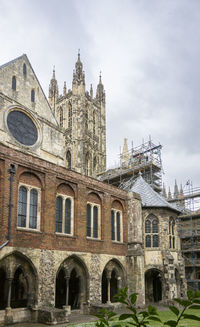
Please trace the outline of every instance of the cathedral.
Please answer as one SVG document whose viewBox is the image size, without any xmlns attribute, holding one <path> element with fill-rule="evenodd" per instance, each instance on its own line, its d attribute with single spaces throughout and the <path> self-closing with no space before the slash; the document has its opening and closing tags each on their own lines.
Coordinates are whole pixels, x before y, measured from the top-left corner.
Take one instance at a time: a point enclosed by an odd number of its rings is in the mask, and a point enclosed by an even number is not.
<svg viewBox="0 0 200 327">
<path fill-rule="evenodd" d="M 186 292 L 185 268 L 180 249 L 180 239 L 178 234 L 177 221 L 180 212 L 177 207 L 169 203 L 145 181 L 139 171 L 136 179 L 130 179 L 128 187 L 120 188 L 101 181 L 98 176 L 106 172 L 106 111 L 105 90 L 100 76 L 95 95 L 91 85 L 89 93 L 86 89 L 83 67 L 79 53 L 72 79 L 72 88 L 67 90 L 65 82 L 60 96 L 54 69 L 49 88 L 49 98 L 47 99 L 26 54 L 0 66 L 0 260 L 0 323 L 9 324 L 19 322 L 37 322 L 52 324 L 68 322 L 72 311 L 84 314 L 92 313 L 102 307 L 117 307 L 114 296 L 122 286 L 128 285 L 130 293 L 138 292 L 137 305 L 142 307 L 149 303 L 168 303 L 174 296 L 184 296 Z"/>
</svg>

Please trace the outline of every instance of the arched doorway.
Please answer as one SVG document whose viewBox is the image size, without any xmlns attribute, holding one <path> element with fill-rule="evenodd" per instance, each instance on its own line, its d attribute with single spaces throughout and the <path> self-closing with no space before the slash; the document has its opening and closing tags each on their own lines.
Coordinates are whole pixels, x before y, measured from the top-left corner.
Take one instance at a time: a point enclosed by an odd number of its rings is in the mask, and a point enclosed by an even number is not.
<svg viewBox="0 0 200 327">
<path fill-rule="evenodd" d="M 6 297 L 7 291 L 7 285 L 6 274 L 4 270 L 5 269 L 0 268 L 0 310 L 4 310 L 6 307 L 7 302 L 6 304 L 7 295 Z"/>
<path fill-rule="evenodd" d="M 34 306 L 37 302 L 37 290 L 38 282 L 37 273 L 35 268 L 30 259 L 18 251 L 14 251 L 14 252 L 4 257 L 0 262 L 0 306 L 2 309 L 6 307 L 16 308 L 29 307 Z"/>
<path fill-rule="evenodd" d="M 105 267 L 102 276 L 102 303 L 105 303 L 116 302 L 115 298 L 114 297 L 118 292 L 120 288 L 122 288 L 125 284 L 125 275 L 124 270 L 121 264 L 116 260 L 111 260 Z"/>
<path fill-rule="evenodd" d="M 62 308 L 66 303 L 66 283 L 65 272 L 63 268 L 61 268 L 56 278 L 56 301 L 55 306 L 58 308 Z"/>
<path fill-rule="evenodd" d="M 71 272 L 69 282 L 69 305 L 70 305 L 72 310 L 75 309 L 79 309 L 80 307 L 80 291 L 81 293 L 80 286 L 80 277 L 78 277 L 75 267 Z"/>
<path fill-rule="evenodd" d="M 145 274 L 145 299 L 147 303 L 150 302 L 158 302 L 162 300 L 162 272 L 156 269 L 149 269 Z"/>
<path fill-rule="evenodd" d="M 56 282 L 56 289 L 55 306 L 59 308 L 70 305 L 72 310 L 81 309 L 84 302 L 87 302 L 88 298 L 88 274 L 87 269 L 83 261 L 76 256 L 71 256 L 64 261 L 58 271 Z"/>
<path fill-rule="evenodd" d="M 27 281 L 25 278 L 23 270 L 20 267 L 16 269 L 13 280 L 12 279 L 11 296 L 11 307 L 14 308 L 20 308 L 27 307 L 28 297 L 28 288 Z"/>
</svg>

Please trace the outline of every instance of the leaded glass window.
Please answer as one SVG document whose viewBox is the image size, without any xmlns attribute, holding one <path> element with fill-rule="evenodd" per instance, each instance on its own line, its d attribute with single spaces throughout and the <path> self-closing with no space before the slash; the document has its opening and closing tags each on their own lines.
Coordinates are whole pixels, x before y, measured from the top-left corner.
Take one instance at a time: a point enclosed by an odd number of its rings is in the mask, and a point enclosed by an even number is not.
<svg viewBox="0 0 200 327">
<path fill-rule="evenodd" d="M 120 213 L 119 210 L 116 214 L 116 223 L 117 227 L 116 225 L 117 229 L 116 227 L 117 231 L 117 241 L 120 241 Z"/>
<path fill-rule="evenodd" d="M 71 199 L 67 198 L 65 201 L 65 233 L 70 234 L 71 234 Z"/>
<path fill-rule="evenodd" d="M 23 65 L 23 73 L 25 77 L 27 73 L 27 68 L 25 62 Z"/>
<path fill-rule="evenodd" d="M 145 223 L 145 247 L 159 247 L 159 234 L 158 236 L 159 230 L 159 222 L 157 217 L 156 217 L 152 214 L 151 214 L 146 218 Z"/>
<path fill-rule="evenodd" d="M 100 234 L 100 206 L 94 203 L 87 203 L 87 228 L 86 233 L 87 237 L 98 238 L 99 238 Z"/>
<path fill-rule="evenodd" d="M 32 189 L 30 192 L 30 207 L 29 216 L 30 214 L 29 219 L 29 228 L 31 228 L 36 229 L 37 227 L 37 214 L 38 198 L 38 193 L 36 189 Z"/>
<path fill-rule="evenodd" d="M 87 236 L 90 237 L 91 237 L 91 205 L 89 204 L 87 204 Z"/>
<path fill-rule="evenodd" d="M 18 207 L 18 226 L 21 227 L 26 227 L 26 223 L 27 205 L 27 189 L 23 186 L 22 185 L 19 189 Z"/>
<path fill-rule="evenodd" d="M 35 90 L 33 88 L 31 91 L 31 102 L 35 102 Z"/>
<path fill-rule="evenodd" d="M 93 208 L 93 236 L 94 238 L 98 238 L 98 208 L 99 207 L 95 206 Z"/>
<path fill-rule="evenodd" d="M 72 127 L 72 106 L 73 105 L 69 104 L 68 115 L 68 128 Z"/>
<path fill-rule="evenodd" d="M 169 220 L 169 248 L 171 249 L 175 249 L 175 222 L 174 218 L 171 217 Z"/>
<path fill-rule="evenodd" d="M 56 200 L 56 232 L 60 232 L 61 234 L 62 230 L 62 222 L 63 206 L 63 202 L 62 197 L 58 196 Z"/>
<path fill-rule="evenodd" d="M 113 220 L 115 220 L 114 216 L 114 212 L 115 211 L 111 210 L 111 239 L 114 240 L 115 240 L 115 221 Z"/>
<path fill-rule="evenodd" d="M 12 78 L 12 88 L 15 92 L 16 90 L 16 78 L 14 75 Z"/>
<path fill-rule="evenodd" d="M 122 239 L 123 232 L 122 234 L 122 212 L 118 210 L 114 209 L 112 209 L 111 212 L 111 239 L 114 241 L 120 242 L 124 241 Z"/>
</svg>

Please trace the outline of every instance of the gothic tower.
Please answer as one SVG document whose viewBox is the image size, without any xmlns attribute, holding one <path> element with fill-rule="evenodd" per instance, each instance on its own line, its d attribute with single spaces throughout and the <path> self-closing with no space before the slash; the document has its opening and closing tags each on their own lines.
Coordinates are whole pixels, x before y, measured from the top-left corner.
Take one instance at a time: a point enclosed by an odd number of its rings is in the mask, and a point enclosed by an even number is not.
<svg viewBox="0 0 200 327">
<path fill-rule="evenodd" d="M 83 65 L 80 59 L 80 55 L 78 52 L 78 57 L 73 74 L 72 90 L 67 90 L 66 83 L 64 83 L 63 94 L 58 97 L 58 88 L 54 70 L 52 79 L 50 83 L 49 92 L 49 101 L 51 106 L 55 113 L 58 122 L 65 135 L 66 149 L 65 157 L 66 159 L 66 165 L 68 168 L 89 176 L 95 177 L 106 169 L 106 129 L 105 106 L 105 93 L 100 74 L 99 81 L 96 92 L 96 97 L 93 97 L 93 89 L 91 84 L 90 92 L 86 91 L 85 80 L 85 74 L 83 70 Z"/>
</svg>

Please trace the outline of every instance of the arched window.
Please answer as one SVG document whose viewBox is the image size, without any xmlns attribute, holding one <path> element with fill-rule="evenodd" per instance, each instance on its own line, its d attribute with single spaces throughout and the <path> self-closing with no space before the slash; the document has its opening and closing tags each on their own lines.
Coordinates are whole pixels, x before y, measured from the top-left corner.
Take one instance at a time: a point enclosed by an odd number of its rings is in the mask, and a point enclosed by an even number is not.
<svg viewBox="0 0 200 327">
<path fill-rule="evenodd" d="M 35 90 L 33 88 L 31 91 L 31 102 L 35 102 Z"/>
<path fill-rule="evenodd" d="M 159 234 L 158 218 L 151 214 L 146 218 L 145 223 L 145 247 L 151 247 L 156 248 L 154 247 L 159 247 L 159 237 L 158 232 Z"/>
<path fill-rule="evenodd" d="M 89 168 L 90 164 L 89 159 L 89 154 L 87 151 L 85 158 L 85 173 L 88 177 L 89 173 Z"/>
<path fill-rule="evenodd" d="M 71 169 L 71 154 L 69 150 L 68 149 L 66 156 L 67 164 L 67 168 L 70 169 Z"/>
<path fill-rule="evenodd" d="M 12 78 L 12 88 L 15 92 L 16 90 L 16 78 L 14 75 Z"/>
<path fill-rule="evenodd" d="M 72 127 L 72 107 L 71 103 L 69 103 L 68 116 L 68 128 Z"/>
<path fill-rule="evenodd" d="M 60 126 L 63 127 L 63 109 L 64 108 L 60 107 Z"/>
<path fill-rule="evenodd" d="M 169 248 L 171 249 L 175 249 L 175 222 L 174 218 L 170 218 L 169 223 Z"/>
<path fill-rule="evenodd" d="M 98 238 L 100 237 L 99 227 L 100 217 L 100 206 L 94 203 L 87 203 L 87 228 L 86 233 L 87 237 Z"/>
<path fill-rule="evenodd" d="M 25 62 L 23 65 L 23 74 L 25 78 L 27 74 L 27 68 Z"/>
<path fill-rule="evenodd" d="M 113 241 L 122 242 L 122 212 L 118 210 L 114 209 L 112 209 L 111 212 L 111 238 Z"/>
<path fill-rule="evenodd" d="M 95 111 L 93 111 L 93 132 L 94 136 L 96 132 L 96 122 Z"/>
<path fill-rule="evenodd" d="M 96 171 L 97 161 L 96 157 L 94 157 L 93 164 L 93 171 L 95 172 Z"/>
<path fill-rule="evenodd" d="M 62 233 L 72 235 L 73 233 L 73 198 L 65 195 L 58 195 L 56 199 L 56 232 L 58 233 Z"/>
<path fill-rule="evenodd" d="M 18 204 L 18 216 L 17 223 L 18 227 L 20 227 L 32 229 L 38 229 L 39 227 L 40 215 L 38 203 L 40 199 L 39 196 L 39 189 L 28 185 L 23 185 L 19 187 Z"/>
</svg>

